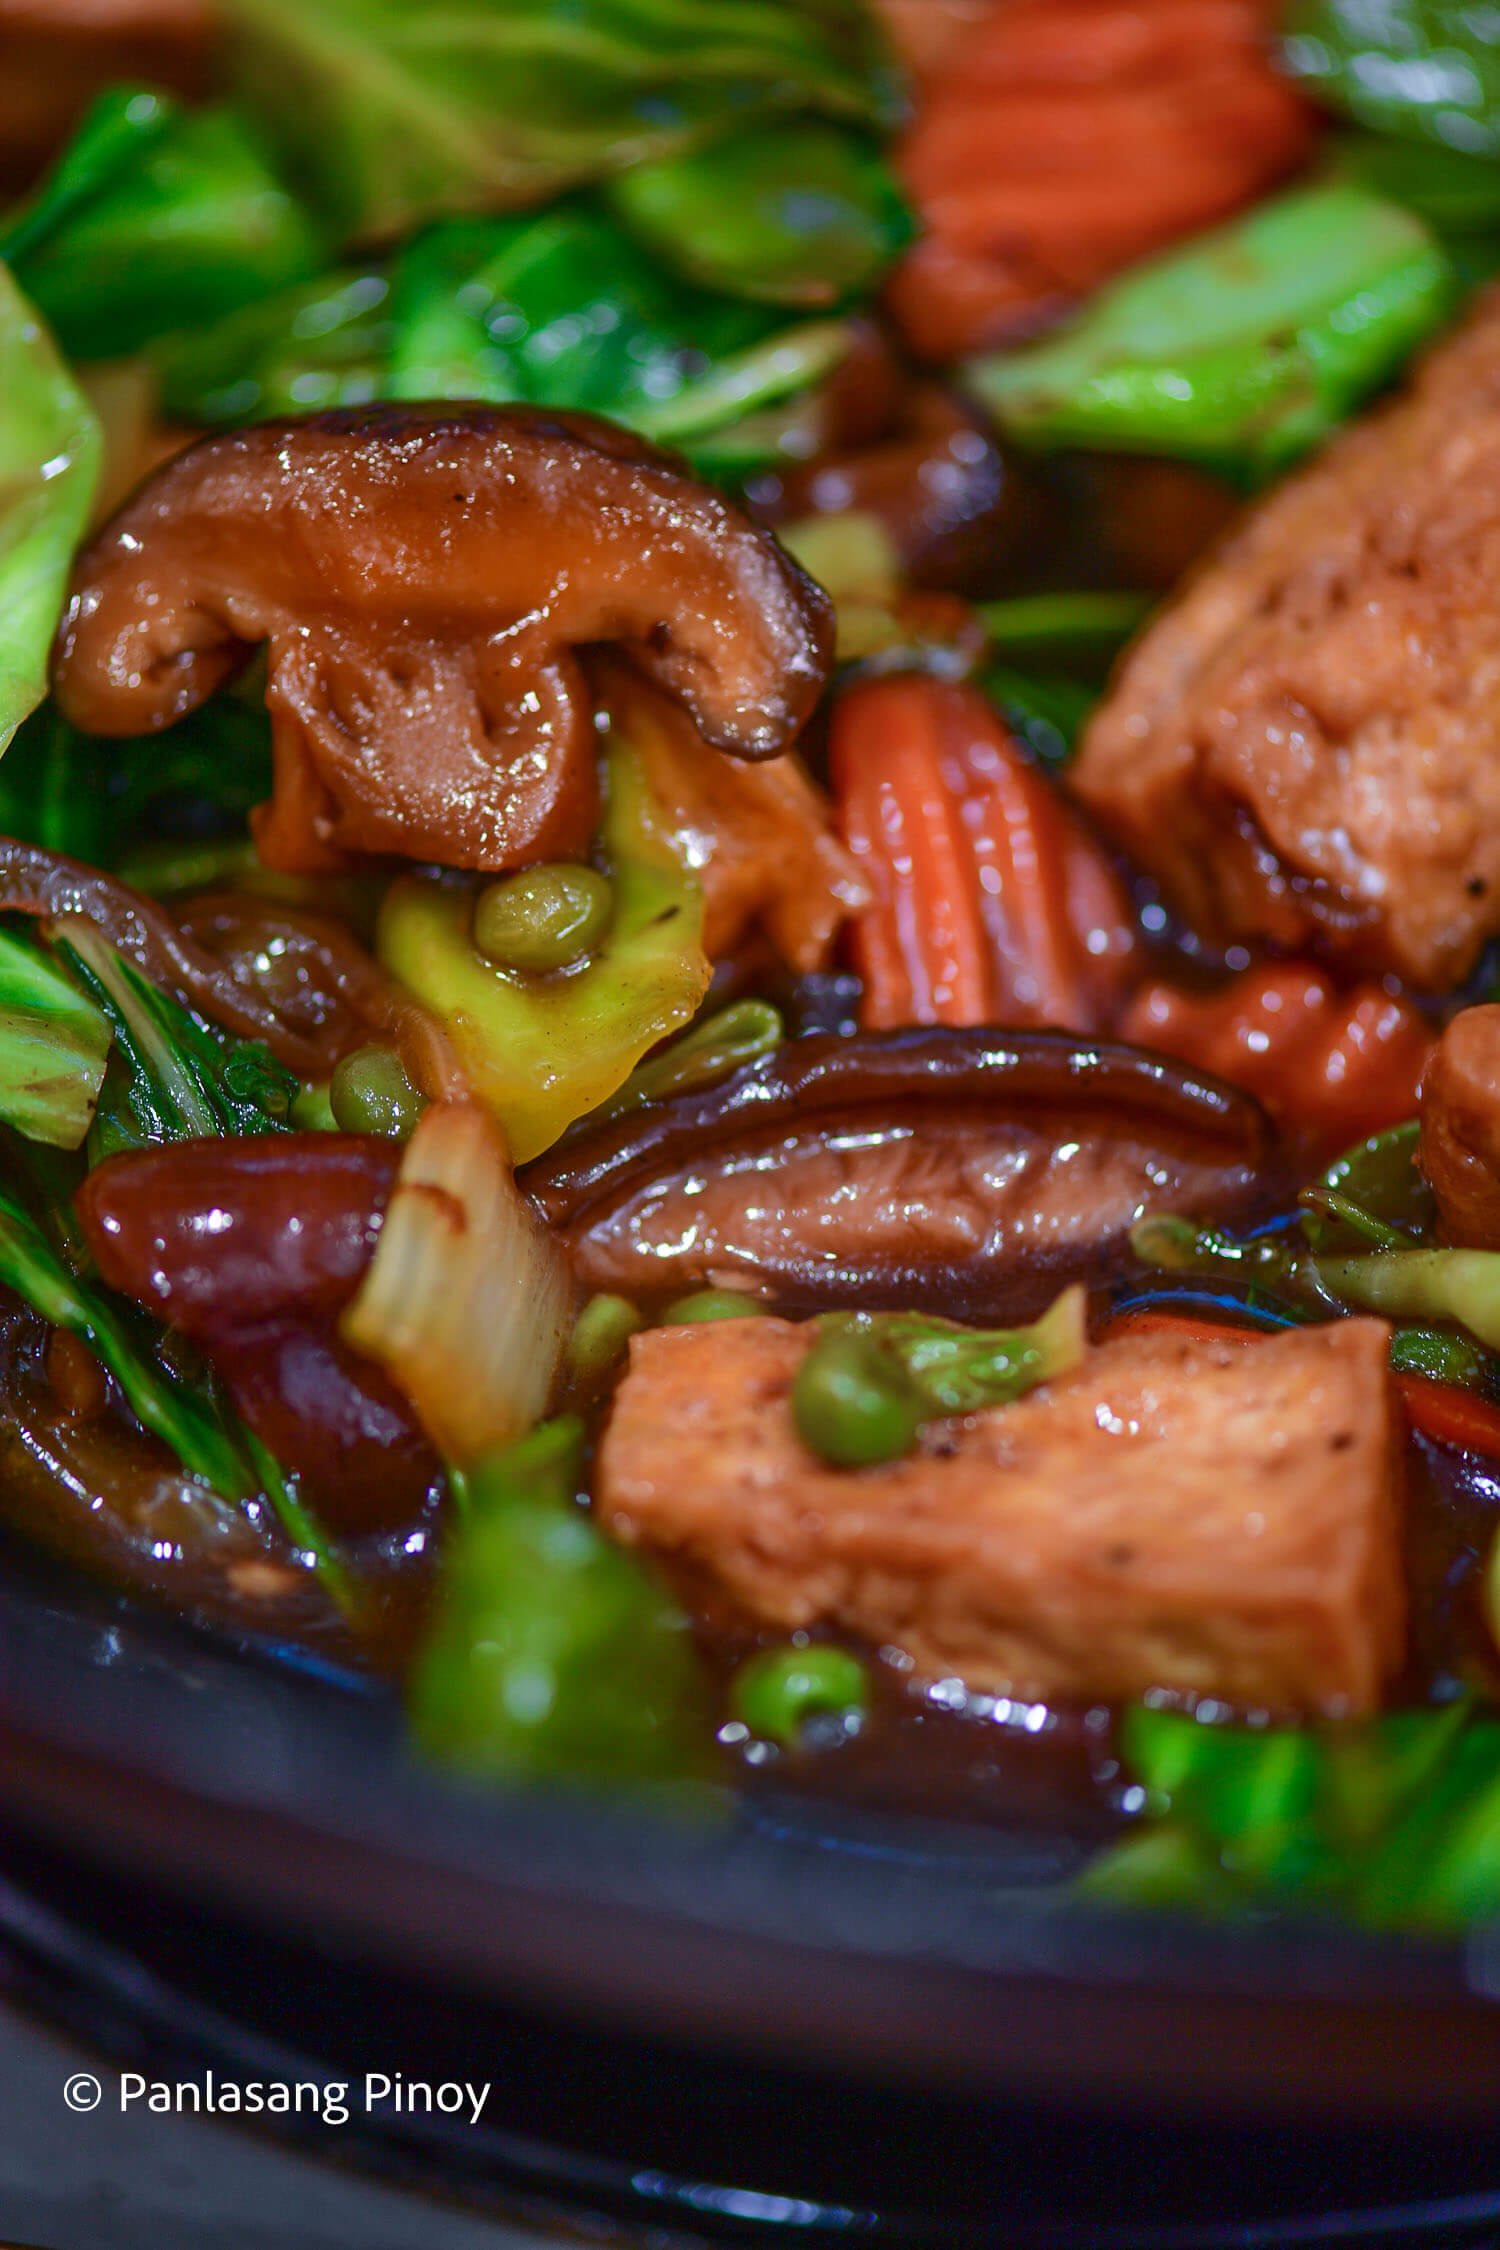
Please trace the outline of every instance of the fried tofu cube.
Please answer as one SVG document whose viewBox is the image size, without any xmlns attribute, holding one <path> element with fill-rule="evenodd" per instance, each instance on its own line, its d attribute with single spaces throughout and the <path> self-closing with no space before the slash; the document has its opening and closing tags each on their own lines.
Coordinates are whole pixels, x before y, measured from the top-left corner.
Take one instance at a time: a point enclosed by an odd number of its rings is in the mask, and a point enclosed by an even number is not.
<svg viewBox="0 0 1500 2250">
<path fill-rule="evenodd" d="M 856 1472 L 829 1467 L 801 1443 L 790 1407 L 791 1382 L 816 1330 L 774 1319 L 656 1329 L 636 1337 L 601 1449 L 598 1506 L 615 1537 L 647 1547 L 767 1628 L 830 1626 L 907 1655 L 918 1674 L 1025 1699 L 1080 1704 L 1167 1689 L 1279 1715 L 1368 1713 L 1402 1657 L 1404 1627 L 1400 1510 L 1404 1428 L 1389 1369 L 1386 1325 L 1366 1318 L 1245 1339 L 1127 1333 L 1092 1350 L 1077 1371 L 1013 1404 L 929 1427 L 909 1458 Z"/>
<path fill-rule="evenodd" d="M 1069 769 L 1068 784 L 1162 886 L 1192 928 L 1223 941 L 1267 938 L 1442 991 L 1460 985 L 1500 925 L 1500 607 L 1493 594 L 1500 563 L 1500 289 L 1487 290 L 1462 327 L 1427 356 L 1400 397 L 1365 416 L 1257 504 L 1166 605 L 1123 659 Z"/>
</svg>

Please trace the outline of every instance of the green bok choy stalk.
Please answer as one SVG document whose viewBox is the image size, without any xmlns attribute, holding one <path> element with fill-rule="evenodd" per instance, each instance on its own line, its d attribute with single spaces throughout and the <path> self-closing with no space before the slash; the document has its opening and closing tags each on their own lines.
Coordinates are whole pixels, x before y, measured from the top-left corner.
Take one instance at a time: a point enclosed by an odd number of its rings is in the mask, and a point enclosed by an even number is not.
<svg viewBox="0 0 1500 2250">
<path fill-rule="evenodd" d="M 80 1148 L 92 1124 L 112 1044 L 112 1026 L 104 1010 L 46 954 L 34 938 L 0 926 L 0 1120 L 28 1139 L 61 1149 Z"/>
<path fill-rule="evenodd" d="M 142 88 L 122 87 L 101 95 L 36 195 L 0 228 L 0 252 L 74 360 L 114 359 L 136 351 L 157 336 L 208 320 L 314 273 L 326 255 L 323 236 L 269 164 L 252 129 L 227 106 L 188 110 Z"/>
<path fill-rule="evenodd" d="M 232 1041 L 203 1023 L 148 981 L 133 964 L 118 954 L 95 924 L 80 916 L 64 916 L 52 925 L 53 943 L 112 1028 L 119 1063 L 108 1072 L 89 1145 L 92 1161 L 145 1144 L 184 1138 L 255 1135 L 287 1127 L 299 1083 L 262 1046 Z"/>
<path fill-rule="evenodd" d="M 462 1480 L 463 1505 L 441 1568 L 436 1624 L 412 1677 L 411 1708 L 417 1738 L 433 1756 L 487 1778 L 560 1781 L 614 1788 L 633 1783 L 679 1781 L 700 1775 L 711 1734 L 707 1697 L 684 1616 L 638 1561 L 604 1535 L 581 1506 L 585 1436 L 581 1422 L 568 1418 L 545 1423 L 516 1445 L 474 1466 Z"/>
<path fill-rule="evenodd" d="M 972 388 L 1013 437 L 1035 446 L 1075 445 L 1182 455 L 1255 481 L 1274 473 L 1324 437 L 1391 374 L 1448 313 L 1456 293 L 1449 260 L 1415 215 L 1351 183 L 1336 181 L 1286 193 L 1219 230 L 1127 274 L 1097 296 L 1074 325 L 1033 348 L 974 361 L 967 372 Z"/>
<path fill-rule="evenodd" d="M 756 117 L 811 112 L 879 126 L 897 114 L 900 90 L 876 24 L 861 0 L 572 0 L 563 8 L 554 0 L 450 0 L 442 7 L 413 7 L 405 0 L 224 0 L 232 83 L 322 211 L 347 241 L 389 240 L 436 216 L 537 205 L 574 185 L 699 144 Z"/>
<path fill-rule="evenodd" d="M 80 1338 L 112 1374 L 135 1418 L 170 1450 L 188 1474 L 230 1502 L 266 1497 L 294 1548 L 309 1560 L 332 1599 L 348 1613 L 357 1599 L 338 1553 L 265 1448 L 207 1390 L 184 1382 L 143 1348 L 146 1327 L 69 1269 L 22 1203 L 0 1188 L 0 1284 L 15 1291 L 43 1320 Z"/>
<path fill-rule="evenodd" d="M 63 600 L 73 551 L 85 528 L 99 473 L 102 443 L 98 421 L 59 356 L 53 342 L 4 265 L 0 263 L 0 619 L 0 752 L 4 752 L 20 722 L 41 702 L 46 691 L 47 663 Z"/>
</svg>

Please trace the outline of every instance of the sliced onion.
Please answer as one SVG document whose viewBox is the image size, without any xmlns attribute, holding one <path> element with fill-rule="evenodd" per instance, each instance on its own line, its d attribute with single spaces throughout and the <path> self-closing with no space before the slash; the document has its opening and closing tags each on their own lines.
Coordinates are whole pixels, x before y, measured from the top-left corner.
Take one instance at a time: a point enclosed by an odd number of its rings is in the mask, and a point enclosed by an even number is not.
<svg viewBox="0 0 1500 2250">
<path fill-rule="evenodd" d="M 488 1111 L 469 1103 L 445 1103 L 427 1110 L 406 1149 L 369 1271 L 340 1325 L 347 1343 L 386 1369 L 410 1401 L 438 1449 L 453 1466 L 465 1467 L 529 1429 L 544 1414 L 571 1321 L 575 1289 L 569 1258 L 516 1187 L 505 1136 Z"/>
</svg>

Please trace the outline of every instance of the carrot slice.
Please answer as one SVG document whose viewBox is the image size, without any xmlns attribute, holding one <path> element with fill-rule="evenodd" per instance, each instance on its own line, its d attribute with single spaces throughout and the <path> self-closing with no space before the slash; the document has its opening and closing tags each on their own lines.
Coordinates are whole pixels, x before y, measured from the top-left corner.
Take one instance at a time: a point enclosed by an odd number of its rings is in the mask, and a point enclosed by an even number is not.
<svg viewBox="0 0 1500 2250">
<path fill-rule="evenodd" d="M 862 1021 L 871 1030 L 912 1024 L 1049 1023 L 1089 1033 L 1103 1030 L 1116 1012 L 1138 945 L 1125 893 L 1110 863 L 1038 767 L 1022 753 L 991 706 L 975 689 L 914 675 L 861 683 L 840 699 L 831 724 L 830 769 L 844 841 L 870 888 L 872 903 L 850 923 L 851 956 L 865 986 Z"/>
<path fill-rule="evenodd" d="M 1313 113 L 1274 68 L 1268 44 L 1274 11 L 1267 0 L 1005 0 L 974 21 L 949 20 L 941 42 L 924 49 L 928 91 L 897 161 L 925 231 L 892 279 L 891 304 L 917 351 L 934 360 L 960 356 L 1025 334 L 1128 264 L 1233 214 L 1303 162 L 1315 131 Z"/>
<path fill-rule="evenodd" d="M 1500 1457 L 1500 1407 L 1452 1383 L 1413 1374 L 1400 1374 L 1397 1381 L 1410 1422 L 1418 1432 L 1441 1443 L 1493 1457 Z"/>
<path fill-rule="evenodd" d="M 1190 993 L 1165 982 L 1153 982 L 1138 990 L 1118 1028 L 1123 1039 L 1167 1053 L 1246 1087 L 1282 1119 L 1308 1133 L 1319 1146 L 1335 1150 L 1416 1113 L 1418 1082 L 1434 1041 L 1430 1027 L 1411 1005 L 1370 982 L 1341 993 L 1322 969 L 1302 963 L 1280 962 L 1254 966 L 1214 993 Z"/>
</svg>

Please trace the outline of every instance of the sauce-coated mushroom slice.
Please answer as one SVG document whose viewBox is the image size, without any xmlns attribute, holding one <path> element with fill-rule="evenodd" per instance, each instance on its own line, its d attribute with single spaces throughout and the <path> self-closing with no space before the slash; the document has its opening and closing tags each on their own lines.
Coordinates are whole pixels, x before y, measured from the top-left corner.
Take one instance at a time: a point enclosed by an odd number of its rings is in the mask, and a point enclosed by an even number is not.
<svg viewBox="0 0 1500 2250">
<path fill-rule="evenodd" d="M 1490 1004 L 1462 1010 L 1447 1026 L 1426 1067 L 1420 1093 L 1420 1164 L 1437 1200 L 1441 1231 L 1449 1243 L 1485 1249 L 1500 1249 L 1500 1006 Z"/>
<path fill-rule="evenodd" d="M 343 866 L 350 854 L 389 852 L 483 870 L 585 850 L 597 813 L 593 705 L 577 651 L 612 642 L 687 710 L 710 745 L 745 759 L 775 756 L 790 744 L 818 698 L 831 656 L 831 606 L 766 533 L 663 455 L 593 417 L 462 406 L 456 409 L 376 408 L 258 426 L 201 442 L 153 476 L 81 556 L 57 648 L 53 687 L 64 714 L 88 733 L 123 736 L 158 731 L 201 704 L 265 641 L 275 753 L 275 796 L 255 821 L 261 857 L 281 868 L 309 871 Z"/>
<path fill-rule="evenodd" d="M 1064 1034 L 926 1030 L 796 1042 L 711 1092 L 652 1106 L 558 1149 L 523 1173 L 523 1183 L 569 1244 L 585 1285 L 648 1297 L 716 1279 L 764 1284 L 781 1304 L 805 1309 L 850 1302 L 960 1310 L 975 1318 L 1020 1317 L 1042 1306 L 1063 1279 L 1103 1271 L 1132 1222 L 1150 1210 L 1225 1218 L 1250 1211 L 1275 1186 L 1266 1177 L 1272 1147 L 1264 1115 L 1249 1097 L 1137 1049 L 1077 1042 Z"/>
</svg>

